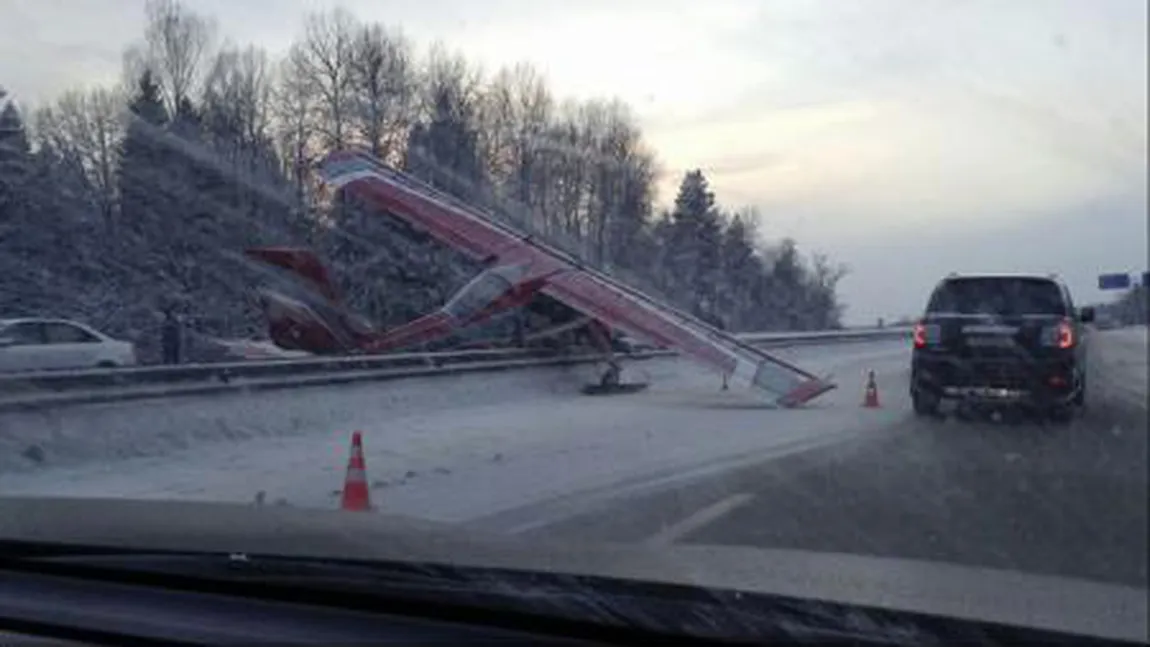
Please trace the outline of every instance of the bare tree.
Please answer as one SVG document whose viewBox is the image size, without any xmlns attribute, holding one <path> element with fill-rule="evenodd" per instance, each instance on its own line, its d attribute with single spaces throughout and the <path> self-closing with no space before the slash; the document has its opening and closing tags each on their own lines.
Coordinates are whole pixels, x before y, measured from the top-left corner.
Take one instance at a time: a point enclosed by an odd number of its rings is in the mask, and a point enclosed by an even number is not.
<svg viewBox="0 0 1150 647">
<path fill-rule="evenodd" d="M 583 237 L 583 208 L 589 157 L 585 143 L 585 136 L 580 117 L 581 105 L 568 101 L 561 106 L 557 117 L 548 129 L 547 135 L 534 141 L 534 158 L 544 170 L 532 184 L 532 193 L 538 194 L 534 202 L 547 216 L 553 236 L 558 233 L 582 241 Z"/>
<path fill-rule="evenodd" d="M 312 91 L 312 86 L 305 70 L 300 69 L 298 59 L 290 57 L 280 63 L 271 106 L 274 138 L 284 164 L 287 176 L 292 179 L 296 192 L 296 205 L 302 208 L 305 204 L 309 175 L 309 166 L 313 158 L 315 133 L 313 116 L 319 99 Z"/>
<path fill-rule="evenodd" d="M 468 65 L 462 56 L 448 52 L 438 43 L 429 51 L 421 75 L 420 116 L 409 132 L 404 161 L 406 169 L 438 187 L 483 207 L 491 207 L 492 197 L 486 164 L 482 154 L 479 121 L 483 82 L 481 71 Z"/>
<path fill-rule="evenodd" d="M 86 177 L 96 190 L 101 214 L 107 223 L 114 215 L 117 189 L 116 172 L 119 156 L 119 146 L 123 131 L 126 102 L 122 92 L 116 89 L 98 87 L 87 91 L 75 90 L 65 93 L 55 104 L 41 109 L 36 116 L 37 132 L 67 159 L 78 160 Z"/>
<path fill-rule="evenodd" d="M 138 78 L 142 66 L 151 69 L 162 87 L 166 106 L 170 114 L 177 115 L 194 95 L 201 80 L 204 64 L 216 36 L 216 25 L 214 21 L 193 12 L 178 0 L 148 0 L 146 7 L 146 24 L 143 45 L 130 50 L 126 57 L 127 69 L 132 78 Z"/>
<path fill-rule="evenodd" d="M 507 191 L 518 203 L 539 210 L 533 194 L 540 169 L 536 153 L 546 138 L 554 110 L 554 102 L 542 76 L 530 65 L 520 64 L 513 67 L 501 69 L 486 89 L 483 108 L 485 151 L 494 175 L 503 182 Z"/>
<path fill-rule="evenodd" d="M 411 44 L 399 33 L 389 32 L 378 23 L 361 26 L 355 37 L 351 62 L 351 70 L 353 117 L 359 136 L 376 156 L 394 162 L 408 131 L 415 118 L 417 82 L 415 74 Z"/>
<path fill-rule="evenodd" d="M 346 10 L 336 9 L 326 13 L 312 14 L 307 18 L 303 40 L 294 44 L 289 53 L 293 75 L 307 86 L 309 92 L 316 100 L 313 106 L 313 126 L 325 147 L 337 148 L 350 144 L 353 89 L 353 68 L 356 21 Z"/>
<path fill-rule="evenodd" d="M 513 78 L 516 100 L 517 130 L 514 141 L 514 148 L 516 183 L 520 188 L 520 200 L 532 205 L 532 187 L 544 181 L 543 177 L 536 177 L 539 173 L 533 154 L 554 116 L 554 100 L 547 86 L 546 81 L 534 68 L 526 65 L 518 65 L 513 72 Z"/>
<path fill-rule="evenodd" d="M 646 202 L 650 194 L 640 185 L 651 181 L 652 158 L 644 148 L 639 128 L 633 115 L 627 106 L 617 101 L 588 105 L 586 128 L 588 143 L 591 148 L 593 173 L 590 180 L 588 217 L 594 236 L 594 248 L 596 256 L 601 262 L 614 262 L 619 252 L 629 247 L 632 239 L 643 226 L 648 215 Z"/>
<path fill-rule="evenodd" d="M 514 90 L 510 68 L 501 68 L 483 90 L 479 107 L 480 143 L 481 154 L 494 182 L 509 186 L 512 166 L 511 153 L 511 140 L 516 127 L 516 115 L 514 109 Z"/>
<path fill-rule="evenodd" d="M 449 52 L 441 43 L 436 43 L 430 48 L 424 64 L 422 78 L 422 109 L 426 115 L 431 114 L 443 96 L 447 96 L 453 112 L 452 118 L 468 120 L 474 123 L 478 113 L 483 83 L 483 74 L 481 69 L 471 66 L 461 54 Z"/>
<path fill-rule="evenodd" d="M 217 183 L 217 200 L 246 215 L 251 224 L 277 224 L 285 220 L 281 209 L 275 209 L 271 204 L 282 202 L 284 187 L 273 140 L 270 132 L 272 84 L 272 71 L 266 54 L 261 48 L 249 47 L 242 49 L 227 46 L 217 53 L 205 78 L 203 96 L 200 106 L 200 118 L 206 138 L 219 158 L 218 168 L 226 178 L 247 178 L 247 182 Z M 270 202 L 269 195 L 276 195 Z"/>
<path fill-rule="evenodd" d="M 273 82 L 271 67 L 266 54 L 261 48 L 249 47 L 242 49 L 227 47 L 218 52 L 205 79 L 203 99 L 206 126 L 215 134 L 222 144 L 230 144 L 233 149 L 254 146 L 263 142 L 267 136 L 270 123 Z"/>
</svg>

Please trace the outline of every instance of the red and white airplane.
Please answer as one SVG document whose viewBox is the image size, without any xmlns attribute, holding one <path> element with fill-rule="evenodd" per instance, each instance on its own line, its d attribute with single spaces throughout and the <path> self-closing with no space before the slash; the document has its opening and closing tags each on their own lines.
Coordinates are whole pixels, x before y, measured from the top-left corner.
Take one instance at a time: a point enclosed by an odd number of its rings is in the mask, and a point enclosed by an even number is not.
<svg viewBox="0 0 1150 647">
<path fill-rule="evenodd" d="M 532 238 L 407 175 L 387 167 L 372 156 L 358 151 L 340 151 L 330 154 L 318 167 L 322 180 L 330 187 L 344 190 L 483 264 L 485 269 L 434 312 L 387 331 L 379 331 L 344 307 L 325 268 L 310 251 L 292 248 L 260 248 L 247 250 L 247 256 L 287 270 L 304 279 L 319 298 L 264 289 L 263 298 L 273 341 L 281 347 L 319 353 L 342 352 L 385 352 L 436 340 L 509 309 L 525 306 L 543 294 L 583 314 L 586 318 L 563 326 L 587 325 L 605 353 L 608 366 L 599 386 L 605 390 L 619 386 L 620 366 L 610 351 L 609 336 L 611 329 L 677 351 L 722 375 L 724 383 L 751 387 L 769 394 L 778 406 L 797 406 L 833 389 L 835 385 L 670 306 L 657 301 L 584 263 L 570 254 Z"/>
</svg>

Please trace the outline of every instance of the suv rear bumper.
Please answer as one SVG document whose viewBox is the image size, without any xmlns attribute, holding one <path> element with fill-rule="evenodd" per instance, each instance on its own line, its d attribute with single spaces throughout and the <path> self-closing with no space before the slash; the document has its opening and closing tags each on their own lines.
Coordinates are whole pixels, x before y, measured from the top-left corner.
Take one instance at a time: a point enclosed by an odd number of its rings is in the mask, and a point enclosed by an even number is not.
<svg viewBox="0 0 1150 647">
<path fill-rule="evenodd" d="M 911 392 L 925 393 L 938 398 L 977 402 L 1047 406 L 1071 403 L 1083 386 L 1076 358 L 1072 355 L 1043 358 L 962 358 L 916 350 L 912 360 Z"/>
</svg>

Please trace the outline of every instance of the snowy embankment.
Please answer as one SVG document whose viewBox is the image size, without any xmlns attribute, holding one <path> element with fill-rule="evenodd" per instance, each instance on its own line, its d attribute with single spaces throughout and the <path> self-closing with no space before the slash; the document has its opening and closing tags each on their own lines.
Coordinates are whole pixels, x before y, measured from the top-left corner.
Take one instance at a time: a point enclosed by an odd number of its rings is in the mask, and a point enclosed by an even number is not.
<svg viewBox="0 0 1150 647">
<path fill-rule="evenodd" d="M 497 373 L 442 375 L 396 380 L 264 391 L 230 391 L 216 394 L 97 403 L 0 413 L 0 473 L 135 458 L 163 456 L 216 443 L 229 445 L 253 439 L 287 437 L 371 425 L 383 420 L 398 420 L 434 411 L 453 411 L 483 404 L 499 404 L 534 396 L 571 393 L 589 376 L 589 367 L 524 369 Z"/>
<path fill-rule="evenodd" d="M 1087 389 L 1092 393 L 1104 392 L 1107 398 L 1127 410 L 1141 410 L 1143 418 L 1150 398 L 1150 373 L 1148 369 L 1150 328 L 1143 326 L 1133 326 L 1125 328 L 1093 332 L 1089 350 L 1091 364 L 1101 370 L 1093 371 L 1102 381 L 1098 390 L 1093 383 Z"/>
<path fill-rule="evenodd" d="M 381 510 L 442 521 L 466 521 L 563 494 L 612 485 L 631 478 L 679 478 L 699 470 L 719 468 L 887 427 L 906 416 L 905 387 L 908 353 L 903 341 L 789 349 L 779 352 L 820 373 L 834 373 L 840 387 L 803 410 L 772 410 L 752 393 L 719 390 L 719 379 L 677 359 L 659 359 L 631 364 L 632 379 L 650 379 L 652 388 L 636 395 L 588 397 L 576 394 L 591 368 L 545 369 L 303 390 L 62 409 L 54 414 L 4 415 L 0 432 L 6 454 L 0 493 L 161 498 L 248 502 L 257 499 L 326 508 L 336 505 L 352 430 L 364 431 L 368 475 L 375 503 Z M 877 371 L 884 409 L 859 410 L 866 370 Z M 39 443 L 41 460 L 25 456 L 25 447 Z"/>
</svg>

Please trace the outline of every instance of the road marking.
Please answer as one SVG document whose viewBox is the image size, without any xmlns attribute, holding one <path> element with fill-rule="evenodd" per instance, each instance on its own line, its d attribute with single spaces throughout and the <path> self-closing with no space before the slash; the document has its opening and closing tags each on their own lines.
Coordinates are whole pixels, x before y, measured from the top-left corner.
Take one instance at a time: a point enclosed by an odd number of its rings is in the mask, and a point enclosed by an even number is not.
<svg viewBox="0 0 1150 647">
<path fill-rule="evenodd" d="M 857 430 L 847 430 L 793 439 L 765 450 L 718 458 L 693 466 L 679 466 L 651 475 L 645 475 L 537 501 L 465 520 L 477 529 L 512 534 L 518 534 L 535 531 L 564 522 L 576 516 L 609 510 L 624 497 L 636 497 L 666 490 L 670 486 L 687 487 L 724 472 L 736 471 L 772 460 L 776 460 L 845 441 L 858 436 Z"/>
<path fill-rule="evenodd" d="M 753 499 L 753 495 L 748 493 L 738 493 L 699 510 L 685 518 L 663 529 L 644 542 L 649 545 L 668 545 L 697 530 L 711 523 L 719 518 L 748 503 Z"/>
</svg>

